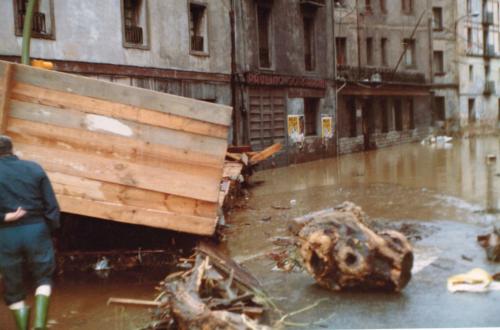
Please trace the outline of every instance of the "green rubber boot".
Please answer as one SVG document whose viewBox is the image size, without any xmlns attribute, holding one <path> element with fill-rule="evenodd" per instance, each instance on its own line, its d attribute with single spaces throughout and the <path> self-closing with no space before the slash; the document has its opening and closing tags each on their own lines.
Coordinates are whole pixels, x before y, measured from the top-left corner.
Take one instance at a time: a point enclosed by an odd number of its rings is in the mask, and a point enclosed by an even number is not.
<svg viewBox="0 0 500 330">
<path fill-rule="evenodd" d="M 26 330 L 28 329 L 29 319 L 29 307 L 24 307 L 24 308 L 12 310 L 15 320 L 17 326 L 17 330 Z"/>
<path fill-rule="evenodd" d="M 34 325 L 33 329 L 38 330 L 46 330 L 47 316 L 50 297 L 45 295 L 36 295 L 35 298 L 35 318 Z"/>
</svg>

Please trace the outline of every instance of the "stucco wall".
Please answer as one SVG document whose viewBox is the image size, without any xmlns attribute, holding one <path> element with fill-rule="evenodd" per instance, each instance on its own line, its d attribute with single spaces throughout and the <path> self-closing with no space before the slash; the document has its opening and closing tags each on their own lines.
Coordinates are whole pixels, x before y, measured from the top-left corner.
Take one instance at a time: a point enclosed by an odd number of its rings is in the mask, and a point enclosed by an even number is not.
<svg viewBox="0 0 500 330">
<path fill-rule="evenodd" d="M 229 20 L 230 0 L 205 1 L 208 13 L 209 56 L 198 56 L 190 55 L 189 42 L 188 0 L 177 0 L 173 1 L 151 0 L 147 1 L 149 20 L 150 50 L 124 48 L 122 44 L 122 24 L 120 0 L 87 0 L 83 1 L 73 0 L 53 0 L 55 20 L 55 40 L 33 39 L 31 46 L 31 55 L 36 58 L 117 64 L 207 72 L 230 73 L 231 69 Z M 21 38 L 14 35 L 14 13 L 12 0 L 2 0 L 0 4 L 0 11 L 2 15 L 0 22 L 0 55 L 21 55 Z"/>
</svg>

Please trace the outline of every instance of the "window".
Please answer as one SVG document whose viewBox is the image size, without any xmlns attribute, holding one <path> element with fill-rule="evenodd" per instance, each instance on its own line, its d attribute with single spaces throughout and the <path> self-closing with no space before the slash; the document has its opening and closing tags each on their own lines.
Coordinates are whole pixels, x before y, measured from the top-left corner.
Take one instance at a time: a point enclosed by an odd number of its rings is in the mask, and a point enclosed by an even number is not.
<svg viewBox="0 0 500 330">
<path fill-rule="evenodd" d="M 369 37 L 370 38 L 366 38 L 366 57 L 367 65 L 373 65 L 373 38 Z"/>
<path fill-rule="evenodd" d="M 53 5 L 52 0 L 35 0 L 32 23 L 32 38 L 39 38 L 54 39 L 54 26 Z M 15 31 L 15 35 L 22 36 L 24 24 L 24 17 L 25 17 L 28 0 L 14 0 Z"/>
<path fill-rule="evenodd" d="M 305 69 L 308 71 L 313 71 L 315 68 L 315 12 L 304 12 L 303 17 L 304 41 L 304 57 Z"/>
<path fill-rule="evenodd" d="M 469 81 L 473 81 L 474 75 L 474 69 L 473 65 L 469 65 Z"/>
<path fill-rule="evenodd" d="M 433 7 L 432 11 L 433 13 L 433 22 L 432 20 L 434 30 L 439 31 L 443 30 L 443 25 L 442 8 L 440 7 Z"/>
<path fill-rule="evenodd" d="M 434 74 L 437 75 L 443 75 L 444 73 L 444 55 L 443 51 L 434 51 L 433 54 L 433 58 Z"/>
<path fill-rule="evenodd" d="M 415 40 L 413 39 L 404 39 L 403 44 L 405 48 L 405 65 L 408 67 L 412 67 L 416 66 L 415 57 Z"/>
<path fill-rule="evenodd" d="M 206 10 L 206 5 L 202 4 L 194 3 L 189 3 L 189 18 L 190 40 L 190 47 L 191 53 L 195 54 L 208 54 L 208 30 Z"/>
<path fill-rule="evenodd" d="M 346 38 L 344 37 L 337 37 L 336 40 L 336 49 L 337 65 L 342 65 L 347 64 L 346 58 L 347 58 L 346 42 Z"/>
<path fill-rule="evenodd" d="M 490 65 L 486 65 L 484 66 L 485 74 L 485 80 L 488 80 L 490 76 Z"/>
<path fill-rule="evenodd" d="M 380 11 L 383 13 L 387 13 L 387 11 L 386 0 L 380 0 Z"/>
<path fill-rule="evenodd" d="M 318 108 L 319 102 L 318 98 L 304 98 L 305 130 L 305 135 L 310 136 L 317 135 Z"/>
<path fill-rule="evenodd" d="M 435 121 L 445 121 L 445 98 L 441 96 L 436 96 L 434 99 L 434 117 Z"/>
<path fill-rule="evenodd" d="M 404 14 L 412 14 L 413 10 L 413 0 L 401 0 L 402 2 L 402 10 Z"/>
<path fill-rule="evenodd" d="M 381 64 L 384 66 L 388 66 L 388 58 L 387 54 L 388 40 L 387 38 L 382 38 L 381 41 Z"/>
<path fill-rule="evenodd" d="M 475 108 L 475 100 L 474 98 L 470 98 L 469 100 L 468 98 L 468 117 L 469 123 L 475 123 L 476 119 Z"/>
<path fill-rule="evenodd" d="M 403 129 L 402 110 L 402 103 L 401 99 L 396 99 L 394 102 L 394 109 L 395 127 L 396 131 L 402 131 Z"/>
<path fill-rule="evenodd" d="M 259 55 L 259 63 L 260 67 L 265 68 L 271 68 L 272 64 L 271 57 L 271 42 L 270 38 L 271 20 L 271 8 L 267 6 L 261 5 L 257 5 L 257 19 L 258 33 Z"/>
<path fill-rule="evenodd" d="M 149 48 L 147 14 L 146 5 L 147 1 L 143 0 L 122 0 L 123 30 L 123 43 L 124 47 L 139 48 L 145 49 Z"/>
<path fill-rule="evenodd" d="M 468 27 L 467 30 L 467 52 L 469 53 L 473 51 L 473 41 L 472 28 Z"/>
<path fill-rule="evenodd" d="M 472 13 L 472 7 L 471 0 L 467 0 L 466 5 L 467 12 L 468 14 Z"/>
</svg>

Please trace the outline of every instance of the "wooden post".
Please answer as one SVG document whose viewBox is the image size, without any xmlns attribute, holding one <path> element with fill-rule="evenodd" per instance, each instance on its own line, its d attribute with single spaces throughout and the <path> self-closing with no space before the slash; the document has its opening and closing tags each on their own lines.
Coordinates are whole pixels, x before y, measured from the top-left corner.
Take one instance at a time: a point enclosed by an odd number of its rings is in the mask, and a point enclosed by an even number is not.
<svg viewBox="0 0 500 330">
<path fill-rule="evenodd" d="M 4 77 L 1 83 L 2 85 L 2 91 L 0 95 L 0 134 L 4 134 L 6 132 L 8 116 L 9 109 L 8 106 L 9 102 L 12 83 L 11 84 L 14 68 L 13 70 L 13 65 L 9 63 L 5 68 Z"/>
</svg>

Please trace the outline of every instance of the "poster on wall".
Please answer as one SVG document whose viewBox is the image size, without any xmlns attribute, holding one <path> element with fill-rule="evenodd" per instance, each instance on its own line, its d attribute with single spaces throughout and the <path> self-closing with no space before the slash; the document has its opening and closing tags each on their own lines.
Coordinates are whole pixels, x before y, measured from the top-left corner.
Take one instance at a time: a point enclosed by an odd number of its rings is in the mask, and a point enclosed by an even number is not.
<svg viewBox="0 0 500 330">
<path fill-rule="evenodd" d="M 333 121 L 331 116 L 323 116 L 321 119 L 322 134 L 322 138 L 332 138 L 333 136 Z"/>
<path fill-rule="evenodd" d="M 304 139 L 304 116 L 302 115 L 288 115 L 288 134 L 292 142 L 302 142 Z"/>
</svg>

